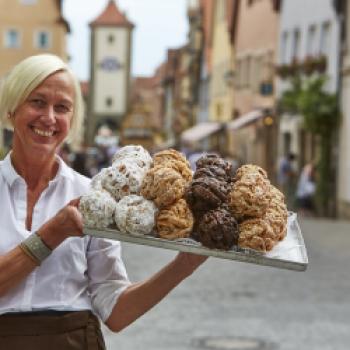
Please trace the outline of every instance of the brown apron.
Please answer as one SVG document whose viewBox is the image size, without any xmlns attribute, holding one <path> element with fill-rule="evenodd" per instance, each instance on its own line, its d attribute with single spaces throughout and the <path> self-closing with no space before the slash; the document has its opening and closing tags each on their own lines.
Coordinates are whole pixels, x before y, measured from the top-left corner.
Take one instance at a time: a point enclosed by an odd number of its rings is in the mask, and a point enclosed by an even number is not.
<svg viewBox="0 0 350 350">
<path fill-rule="evenodd" d="M 42 312 L 18 313 L 0 315 L 0 349 L 13 350 L 97 350 L 106 350 L 105 345 L 101 330 L 99 321 L 96 316 L 89 311 L 59 312 L 49 312 Z"/>
</svg>

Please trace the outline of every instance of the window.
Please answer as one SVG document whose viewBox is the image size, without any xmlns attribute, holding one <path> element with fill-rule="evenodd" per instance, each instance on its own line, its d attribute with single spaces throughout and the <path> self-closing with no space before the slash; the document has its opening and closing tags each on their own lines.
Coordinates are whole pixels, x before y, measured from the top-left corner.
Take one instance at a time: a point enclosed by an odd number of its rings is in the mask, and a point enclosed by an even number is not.
<svg viewBox="0 0 350 350">
<path fill-rule="evenodd" d="M 106 105 L 107 107 L 111 107 L 113 103 L 113 99 L 111 97 L 107 97 L 106 100 Z"/>
<path fill-rule="evenodd" d="M 282 136 L 283 140 L 283 144 L 284 154 L 288 154 L 291 153 L 292 137 L 291 133 L 289 132 L 284 132 Z"/>
<path fill-rule="evenodd" d="M 317 26 L 313 25 L 309 27 L 307 41 L 307 50 L 306 48 L 307 55 L 312 56 L 316 54 L 316 46 L 315 48 L 316 42 L 316 27 Z"/>
<path fill-rule="evenodd" d="M 330 46 L 330 42 L 331 26 L 329 22 L 326 22 L 325 24 L 324 22 L 321 28 L 320 45 L 320 54 L 326 55 L 327 56 L 329 52 Z"/>
<path fill-rule="evenodd" d="M 235 86 L 236 88 L 240 88 L 242 84 L 242 61 L 243 60 L 239 59 L 236 61 L 235 78 Z"/>
<path fill-rule="evenodd" d="M 282 36 L 281 43 L 280 53 L 281 57 L 281 63 L 284 64 L 288 63 L 288 45 L 289 37 L 288 32 L 284 32 Z"/>
<path fill-rule="evenodd" d="M 264 58 L 264 70 L 263 74 L 262 79 L 268 81 L 272 81 L 275 73 L 275 69 L 274 65 L 275 59 L 275 54 L 273 50 L 269 50 L 266 54 Z"/>
<path fill-rule="evenodd" d="M 14 29 L 10 29 L 5 32 L 5 47 L 8 48 L 19 48 L 20 46 L 20 36 L 18 31 Z"/>
<path fill-rule="evenodd" d="M 112 42 L 113 44 L 115 40 L 115 36 L 113 34 L 109 34 L 107 38 L 108 43 L 112 44 Z"/>
<path fill-rule="evenodd" d="M 300 49 L 300 31 L 297 29 L 295 29 L 293 33 L 292 55 L 292 59 L 297 58 L 299 57 Z"/>
<path fill-rule="evenodd" d="M 216 103 L 215 108 L 216 106 L 216 116 L 218 120 L 219 118 L 219 121 L 223 113 L 223 108 L 222 103 Z"/>
<path fill-rule="evenodd" d="M 248 0 L 247 5 L 248 3 L 248 6 L 254 5 L 255 2 L 257 2 L 257 0 Z"/>
<path fill-rule="evenodd" d="M 33 5 L 37 3 L 37 0 L 20 0 L 20 3 L 24 5 Z"/>
<path fill-rule="evenodd" d="M 251 83 L 251 78 L 252 60 L 250 56 L 248 56 L 247 58 L 246 56 L 246 61 L 244 77 L 244 83 L 245 87 L 249 87 Z"/>
<path fill-rule="evenodd" d="M 46 49 L 50 47 L 50 33 L 46 31 L 39 31 L 36 33 L 35 42 L 35 46 L 40 49 Z"/>
<path fill-rule="evenodd" d="M 263 56 L 256 56 L 254 59 L 254 68 L 253 75 L 252 80 L 253 78 L 253 83 L 252 87 L 255 92 L 257 92 L 259 89 L 260 84 L 264 79 L 265 64 Z"/>
</svg>

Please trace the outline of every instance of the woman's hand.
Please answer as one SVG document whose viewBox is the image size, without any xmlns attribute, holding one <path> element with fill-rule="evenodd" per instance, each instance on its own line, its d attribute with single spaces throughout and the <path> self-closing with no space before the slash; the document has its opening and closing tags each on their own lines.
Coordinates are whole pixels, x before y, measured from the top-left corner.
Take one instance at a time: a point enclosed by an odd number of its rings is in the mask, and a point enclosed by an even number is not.
<svg viewBox="0 0 350 350">
<path fill-rule="evenodd" d="M 82 216 L 78 209 L 79 199 L 75 199 L 70 202 L 64 207 L 52 218 L 43 225 L 37 232 L 47 245 L 52 249 L 59 245 L 62 241 L 69 237 L 74 236 L 82 236 L 83 232 L 83 225 Z"/>
</svg>

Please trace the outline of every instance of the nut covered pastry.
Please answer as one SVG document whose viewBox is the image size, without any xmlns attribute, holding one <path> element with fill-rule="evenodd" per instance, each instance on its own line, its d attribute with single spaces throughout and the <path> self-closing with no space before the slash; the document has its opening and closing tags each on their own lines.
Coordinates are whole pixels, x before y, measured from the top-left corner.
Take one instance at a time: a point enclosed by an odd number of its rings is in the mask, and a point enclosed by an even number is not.
<svg viewBox="0 0 350 350">
<path fill-rule="evenodd" d="M 154 166 L 163 165 L 164 165 L 165 162 L 170 161 L 177 161 L 183 163 L 190 169 L 190 165 L 186 158 L 182 153 L 177 151 L 173 149 L 168 149 L 155 153 L 153 157 Z"/>
<path fill-rule="evenodd" d="M 287 232 L 287 220 L 288 216 L 286 206 L 284 205 L 279 207 L 272 207 L 274 206 L 268 207 L 268 208 L 264 217 L 264 221 L 265 219 L 270 225 L 276 235 L 278 241 L 281 241 L 286 236 Z"/>
<path fill-rule="evenodd" d="M 110 194 L 106 191 L 91 190 L 90 192 L 82 196 L 80 199 L 78 208 L 82 215 L 84 225 L 95 228 L 106 228 L 114 222 L 114 216 L 116 203 Z"/>
<path fill-rule="evenodd" d="M 277 189 L 272 184 L 270 188 L 271 196 L 271 200 L 268 207 L 264 218 L 269 222 L 279 241 L 283 239 L 286 235 L 287 231 L 287 223 L 288 213 L 286 205 L 284 201 L 284 195 Z"/>
<path fill-rule="evenodd" d="M 95 190 L 99 190 L 99 191 L 103 190 L 102 184 L 102 180 L 105 176 L 108 168 L 104 168 L 100 170 L 100 172 L 95 175 L 91 180 L 90 187 Z"/>
<path fill-rule="evenodd" d="M 249 248 L 263 252 L 269 251 L 278 243 L 278 238 L 268 221 L 260 218 L 255 218 L 253 219 L 249 219 L 239 224 L 239 234 L 238 245 L 243 248 Z"/>
<path fill-rule="evenodd" d="M 271 199 L 271 195 L 269 191 L 270 187 L 270 183 L 261 176 L 255 173 L 253 174 L 247 174 L 233 184 L 230 194 L 229 205 L 233 214 L 237 219 L 242 220 L 246 218 L 257 217 L 263 217 Z"/>
<path fill-rule="evenodd" d="M 183 197 L 185 189 L 186 182 L 182 176 L 176 171 L 174 169 L 160 166 L 155 167 L 150 169 L 146 174 L 143 180 L 141 188 L 141 193 L 146 199 L 153 200 L 158 208 L 163 208 L 168 206 L 172 204 L 178 200 Z"/>
<path fill-rule="evenodd" d="M 188 182 L 192 180 L 192 171 L 189 163 L 183 154 L 173 149 L 170 149 L 162 151 L 156 153 L 153 158 L 154 160 L 153 166 L 155 167 L 159 166 L 164 167 L 171 168 L 175 170 L 180 173 L 183 178 Z"/>
<path fill-rule="evenodd" d="M 161 164 L 158 165 L 160 166 L 174 169 L 175 170 L 179 173 L 180 173 L 182 177 L 187 181 L 185 182 L 190 182 L 192 179 L 192 171 L 190 167 L 185 163 L 181 161 L 173 160 L 166 160 Z"/>
<path fill-rule="evenodd" d="M 153 160 L 152 162 L 152 158 L 149 153 L 149 152 L 140 145 L 128 145 L 119 149 L 114 155 L 112 160 L 113 166 L 115 162 L 116 163 L 119 163 L 119 161 L 123 161 L 128 160 L 132 162 L 137 164 L 138 166 L 146 171 L 151 167 Z"/>
<path fill-rule="evenodd" d="M 101 181 L 102 187 L 106 190 L 118 201 L 125 196 L 132 194 L 139 194 L 142 182 L 145 172 L 136 164 L 132 162 L 126 160 L 123 162 L 118 162 L 117 164 L 110 167 L 106 169 L 104 176 Z"/>
<path fill-rule="evenodd" d="M 266 180 L 268 179 L 267 172 L 262 168 L 256 165 L 252 164 L 246 164 L 237 169 L 235 176 L 235 181 L 241 180 L 240 179 L 244 176 L 250 174 L 254 174 L 259 175 Z"/>
<path fill-rule="evenodd" d="M 155 216 L 157 209 L 153 202 L 146 199 L 141 196 L 135 195 L 131 195 L 122 198 L 116 205 L 115 212 L 115 221 L 117 226 L 122 232 L 131 234 L 142 235 L 146 235 L 151 233 L 154 227 L 155 223 Z"/>
<path fill-rule="evenodd" d="M 168 208 L 159 211 L 156 220 L 156 227 L 158 234 L 161 238 L 172 240 L 180 238 L 186 238 L 190 236 L 193 227 L 194 219 L 192 213 L 184 199 L 180 199 Z"/>
<path fill-rule="evenodd" d="M 238 225 L 235 219 L 228 210 L 222 207 L 212 210 L 211 210 L 204 214 L 201 220 L 196 228 L 198 231 L 196 235 L 201 243 L 205 246 L 212 249 L 218 249 L 229 250 L 232 246 L 237 244 L 239 234 L 238 229 Z"/>
</svg>

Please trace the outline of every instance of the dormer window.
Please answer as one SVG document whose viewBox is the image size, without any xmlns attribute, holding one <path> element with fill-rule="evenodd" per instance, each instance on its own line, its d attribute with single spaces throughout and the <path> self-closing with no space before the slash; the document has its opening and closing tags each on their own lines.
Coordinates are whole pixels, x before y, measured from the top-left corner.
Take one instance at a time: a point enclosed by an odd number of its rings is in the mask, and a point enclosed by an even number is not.
<svg viewBox="0 0 350 350">
<path fill-rule="evenodd" d="M 113 99 L 111 97 L 107 97 L 106 100 L 106 106 L 108 107 L 112 107 L 113 103 Z"/>
<path fill-rule="evenodd" d="M 14 29 L 10 29 L 5 32 L 5 47 L 8 48 L 19 48 L 20 46 L 20 35 L 18 30 Z"/>
<path fill-rule="evenodd" d="M 109 34 L 107 38 L 109 44 L 111 44 L 115 42 L 115 36 L 113 34 Z"/>
<path fill-rule="evenodd" d="M 20 0 L 20 3 L 24 5 L 33 5 L 37 3 L 37 0 Z"/>
<path fill-rule="evenodd" d="M 49 32 L 44 30 L 40 30 L 35 33 L 35 47 L 39 49 L 46 49 L 50 48 L 51 44 L 50 41 L 50 34 Z"/>
</svg>

